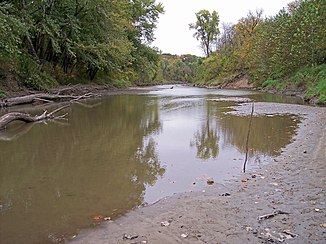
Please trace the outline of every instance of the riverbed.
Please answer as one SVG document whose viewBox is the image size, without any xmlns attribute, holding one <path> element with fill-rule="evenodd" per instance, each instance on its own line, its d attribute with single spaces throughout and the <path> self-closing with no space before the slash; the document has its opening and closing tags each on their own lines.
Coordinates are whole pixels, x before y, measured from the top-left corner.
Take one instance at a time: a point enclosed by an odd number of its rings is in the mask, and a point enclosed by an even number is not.
<svg viewBox="0 0 326 244">
<path fill-rule="evenodd" d="M 297 141 L 296 137 L 302 125 L 312 111 L 324 111 L 324 109 L 292 104 L 300 102 L 293 99 L 251 91 L 203 89 L 178 85 L 179 86 L 159 86 L 149 92 L 111 96 L 81 104 L 75 104 L 70 108 L 68 120 L 60 123 L 42 123 L 31 125 L 27 129 L 23 126 L 23 133 L 0 142 L 1 156 L 0 220 L 1 230 L 1 243 L 32 243 L 59 242 L 78 236 L 78 240 L 82 241 L 79 229 L 96 228 L 110 228 L 126 218 L 124 225 L 135 222 L 133 228 L 137 225 L 135 237 L 143 235 L 146 239 L 135 241 L 150 241 L 149 235 L 142 234 L 147 227 L 140 224 L 143 220 L 135 218 L 134 214 L 151 218 L 161 216 L 157 223 L 146 221 L 161 230 L 160 222 L 168 221 L 170 227 L 177 216 L 168 217 L 167 212 L 161 211 L 165 220 L 158 210 L 165 207 L 155 207 L 167 201 L 166 206 L 178 206 L 177 201 L 167 199 L 176 194 L 181 194 L 180 199 L 187 199 L 185 194 L 190 194 L 189 201 L 199 201 L 197 205 L 181 203 L 190 215 L 194 221 L 205 207 L 207 215 L 218 218 L 217 211 L 224 211 L 223 208 L 212 209 L 204 204 L 217 199 L 225 199 L 225 193 L 235 195 L 228 188 L 229 182 L 238 182 L 242 186 L 267 175 L 260 170 L 275 164 L 283 154 L 285 149 Z M 247 166 L 248 173 L 244 174 L 242 168 L 246 151 L 245 144 L 249 121 L 250 105 L 255 102 L 255 115 L 252 119 L 251 134 L 249 138 L 249 160 Z M 203 240 L 186 229 L 177 237 L 182 241 Z M 98 243 L 94 235 L 90 235 L 85 243 Z M 124 235 L 120 234 L 116 238 L 104 243 L 117 243 Z M 214 180 L 213 186 L 207 184 L 207 179 Z M 251 178 L 254 171 L 260 171 L 255 178 Z M 107 238 L 104 231 L 99 237 Z M 265 112 L 261 111 L 264 106 Z"/>
</svg>

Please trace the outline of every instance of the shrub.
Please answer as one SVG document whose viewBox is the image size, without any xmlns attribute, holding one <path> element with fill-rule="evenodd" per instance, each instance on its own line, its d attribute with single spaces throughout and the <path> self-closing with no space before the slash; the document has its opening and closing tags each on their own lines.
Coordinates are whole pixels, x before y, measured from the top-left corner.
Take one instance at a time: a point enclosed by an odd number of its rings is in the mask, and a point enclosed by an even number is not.
<svg viewBox="0 0 326 244">
<path fill-rule="evenodd" d="M 115 87 L 120 88 L 125 88 L 131 85 L 130 81 L 126 80 L 118 79 L 115 80 L 114 79 L 112 83 Z"/>
<path fill-rule="evenodd" d="M 46 90 L 52 87 L 57 84 L 56 80 L 48 74 L 47 73 L 40 70 L 38 65 L 37 63 L 33 58 L 26 54 L 23 54 L 19 60 L 19 63 L 18 74 L 23 85 L 29 88 L 37 90 Z"/>
<path fill-rule="evenodd" d="M 313 84 L 320 83 L 318 82 L 322 79 L 326 79 L 326 64 L 322 64 L 324 65 L 320 65 L 311 67 L 306 67 L 302 68 L 295 73 L 289 80 L 289 81 L 294 83 L 298 86 L 307 85 L 308 88 L 309 86 L 309 84 Z"/>
<path fill-rule="evenodd" d="M 321 104 L 326 104 L 326 78 L 322 78 L 324 79 L 320 79 L 318 83 L 310 87 L 305 94 L 305 98 L 307 99 L 316 98 L 316 103 Z"/>
<path fill-rule="evenodd" d="M 6 96 L 5 92 L 0 89 L 0 98 L 4 98 Z"/>
<path fill-rule="evenodd" d="M 265 81 L 264 81 L 262 85 L 264 88 L 276 88 L 278 86 L 279 82 L 278 80 L 269 79 Z"/>
</svg>

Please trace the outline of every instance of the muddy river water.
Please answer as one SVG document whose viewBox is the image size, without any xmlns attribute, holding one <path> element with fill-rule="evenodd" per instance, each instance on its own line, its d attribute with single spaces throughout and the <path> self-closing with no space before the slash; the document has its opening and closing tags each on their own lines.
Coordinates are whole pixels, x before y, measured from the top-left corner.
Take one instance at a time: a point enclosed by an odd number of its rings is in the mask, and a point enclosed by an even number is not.
<svg viewBox="0 0 326 244">
<path fill-rule="evenodd" d="M 76 234 L 80 228 L 93 228 L 105 217 L 112 220 L 139 206 L 153 203 L 162 198 L 177 193 L 191 191 L 202 191 L 207 185 L 207 178 L 213 178 L 215 182 L 222 184 L 240 174 L 245 155 L 245 142 L 248 129 L 249 117 L 229 114 L 233 106 L 239 106 L 245 100 L 292 103 L 297 101 L 272 95 L 249 91 L 204 89 L 178 85 L 176 86 L 160 86 L 148 93 L 110 96 L 102 99 L 90 101 L 86 104 L 73 104 L 69 111 L 68 120 L 59 123 L 51 122 L 26 125 L 14 125 L 21 128 L 10 136 L 0 133 L 0 243 L 44 243 L 59 242 Z M 295 115 L 270 114 L 265 116 L 253 116 L 249 141 L 249 159 L 247 167 L 257 167 L 272 161 L 272 157 L 278 155 L 285 146 L 291 142 L 300 121 L 299 117 Z"/>
</svg>

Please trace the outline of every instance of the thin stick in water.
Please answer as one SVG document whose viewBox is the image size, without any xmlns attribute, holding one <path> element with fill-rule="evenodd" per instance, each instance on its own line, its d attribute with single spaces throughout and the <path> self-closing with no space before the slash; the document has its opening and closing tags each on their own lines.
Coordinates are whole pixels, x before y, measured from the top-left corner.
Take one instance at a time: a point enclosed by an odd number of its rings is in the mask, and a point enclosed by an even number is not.
<svg viewBox="0 0 326 244">
<path fill-rule="evenodd" d="M 254 111 L 254 103 L 252 103 L 252 108 L 249 121 L 248 131 L 246 141 L 246 151 L 245 160 L 243 166 L 243 172 L 245 172 L 246 168 L 246 166 L 248 158 L 248 149 L 249 139 L 251 127 L 252 119 Z"/>
</svg>

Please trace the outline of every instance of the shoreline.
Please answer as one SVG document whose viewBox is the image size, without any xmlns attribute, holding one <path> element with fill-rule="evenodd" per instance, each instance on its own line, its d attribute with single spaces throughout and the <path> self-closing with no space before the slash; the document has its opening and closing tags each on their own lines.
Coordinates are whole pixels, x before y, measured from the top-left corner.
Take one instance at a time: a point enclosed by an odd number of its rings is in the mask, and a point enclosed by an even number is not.
<svg viewBox="0 0 326 244">
<path fill-rule="evenodd" d="M 153 84 L 147 86 L 139 85 L 134 86 L 130 87 L 118 88 L 111 85 L 105 85 L 89 83 L 89 84 L 64 85 L 53 88 L 46 91 L 40 91 L 32 90 L 25 88 L 21 88 L 20 90 L 10 91 L 11 90 L 6 91 L 7 96 L 3 97 L 0 96 L 0 104 L 8 99 L 11 99 L 24 96 L 35 94 L 67 95 L 74 96 L 82 96 L 90 93 L 94 95 L 94 97 L 100 97 L 113 95 L 130 94 L 136 94 L 144 92 L 153 91 L 157 85 Z M 313 106 L 324 106 L 322 105 L 317 105 L 314 100 L 305 101 L 301 92 L 294 93 L 290 91 L 286 92 L 277 91 L 274 89 L 260 89 L 247 85 L 239 86 L 232 83 L 225 87 L 215 86 L 198 86 L 196 87 L 211 89 L 242 89 L 254 91 L 258 91 L 264 93 L 269 93 L 281 96 L 291 97 L 295 97 L 302 100 L 304 102 Z M 38 103 L 28 103 L 32 105 L 37 105 L 41 104 L 40 100 Z M 162 84 L 165 85 L 176 85 L 174 84 Z M 187 84 L 191 86 L 193 84 Z"/>
<path fill-rule="evenodd" d="M 239 179 L 230 181 L 224 185 L 215 184 L 211 186 L 207 186 L 205 192 L 197 192 L 177 194 L 171 197 L 167 197 L 151 205 L 134 210 L 119 218 L 115 221 L 105 222 L 95 229 L 82 230 L 77 237 L 70 241 L 74 243 L 220 243 L 263 243 L 270 242 L 303 243 L 323 243 L 326 238 L 326 230 L 324 225 L 326 221 L 326 178 L 326 108 L 321 108 L 302 105 L 255 103 L 255 113 L 276 113 L 280 112 L 298 114 L 303 117 L 293 141 L 283 149 L 281 155 L 277 157 L 266 165 L 242 174 Z M 258 216 L 275 213 L 275 211 L 281 211 L 276 216 L 258 221 Z M 252 104 L 242 104 L 236 113 L 243 114 L 244 111 L 251 111 L 245 107 Z"/>
</svg>

